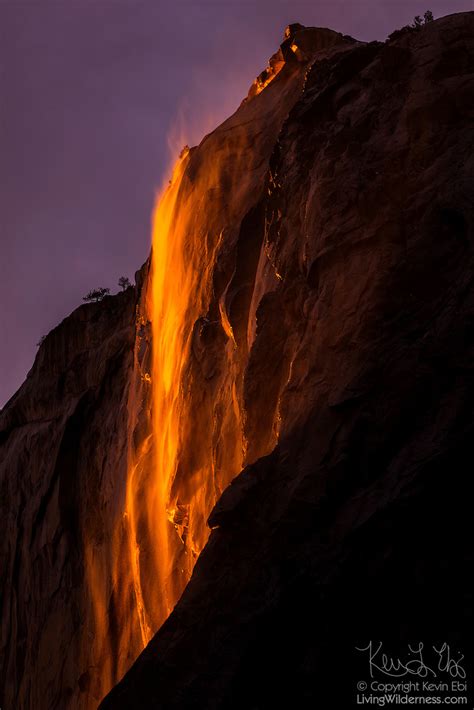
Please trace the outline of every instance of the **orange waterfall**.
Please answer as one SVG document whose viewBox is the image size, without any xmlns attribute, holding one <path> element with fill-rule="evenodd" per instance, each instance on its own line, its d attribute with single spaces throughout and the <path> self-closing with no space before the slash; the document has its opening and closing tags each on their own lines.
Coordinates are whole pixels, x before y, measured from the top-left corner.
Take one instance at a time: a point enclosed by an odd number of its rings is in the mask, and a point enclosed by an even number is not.
<svg viewBox="0 0 474 710">
<path fill-rule="evenodd" d="M 213 456 L 209 446 L 205 459 L 183 478 L 177 479 L 183 440 L 183 426 L 200 414 L 190 410 L 186 379 L 186 373 L 195 323 L 207 313 L 212 289 L 212 271 L 221 237 L 199 233 L 199 212 L 192 194 L 183 184 L 190 154 L 186 147 L 174 168 L 171 180 L 157 203 L 154 213 L 151 270 L 146 295 L 145 311 L 152 326 L 152 353 L 150 371 L 141 373 L 142 386 L 151 388 L 150 429 L 136 447 L 132 446 L 126 496 L 126 517 L 128 524 L 128 542 L 136 621 L 140 625 L 141 645 L 145 645 L 170 613 L 189 579 L 196 559 L 208 539 L 207 517 L 218 495 L 214 487 Z M 230 478 L 238 472 L 241 464 L 239 459 Z"/>
<path fill-rule="evenodd" d="M 260 224 L 246 226 L 250 235 L 256 229 L 255 244 L 251 251 L 256 264 L 239 265 L 234 253 L 243 214 L 252 214 L 255 193 L 261 189 L 262 177 L 258 123 L 250 120 L 214 132 L 203 141 L 209 140 L 208 150 L 185 148 L 173 169 L 171 179 L 157 201 L 153 217 L 152 252 L 148 271 L 144 268 L 137 311 L 133 374 L 128 391 L 128 471 L 117 471 L 117 481 L 125 481 L 117 496 L 110 492 L 113 524 L 108 536 L 84 550 L 91 599 L 86 613 L 90 666 L 99 669 L 97 686 L 90 694 L 99 699 L 119 680 L 170 614 L 190 578 L 195 563 L 209 536 L 207 519 L 220 494 L 245 465 L 256 457 L 256 450 L 249 451 L 243 429 L 247 426 L 243 395 L 245 367 L 254 336 L 258 292 L 251 291 L 256 269 L 266 289 L 278 279 L 265 247 L 261 253 L 257 234 Z M 266 433 L 257 455 L 270 451 L 275 442 Z M 238 292 L 240 300 L 238 315 L 230 307 Z M 253 105 L 247 107 L 252 118 Z"/>
</svg>

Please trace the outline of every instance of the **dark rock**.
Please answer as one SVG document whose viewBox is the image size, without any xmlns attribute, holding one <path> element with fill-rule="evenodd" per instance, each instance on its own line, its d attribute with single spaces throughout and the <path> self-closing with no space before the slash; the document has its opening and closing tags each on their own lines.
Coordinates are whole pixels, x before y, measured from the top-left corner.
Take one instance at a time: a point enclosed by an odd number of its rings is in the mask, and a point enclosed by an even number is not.
<svg viewBox="0 0 474 710">
<path fill-rule="evenodd" d="M 443 639 L 472 659 L 472 515 L 471 454 L 474 344 L 473 177 L 472 148 L 474 133 L 466 112 L 474 86 L 464 62 L 451 59 L 458 51 L 470 58 L 473 47 L 474 14 L 453 15 L 385 43 L 359 44 L 312 63 L 303 92 L 280 131 L 270 163 L 269 195 L 265 200 L 265 244 L 278 278 L 259 290 L 256 330 L 245 371 L 248 438 L 251 446 L 254 431 L 262 438 L 278 408 L 278 444 L 271 454 L 253 461 L 228 487 L 210 515 L 211 538 L 176 609 L 121 682 L 102 703 L 101 709 L 142 708 L 255 709 L 298 706 L 349 707 L 356 703 L 356 682 L 367 674 L 353 647 L 372 638 L 384 640 L 398 650 L 410 641 Z"/>
<path fill-rule="evenodd" d="M 44 708 L 91 707 L 100 700 L 103 690 L 91 664 L 92 633 L 86 622 L 90 616 L 90 602 L 84 592 L 84 551 L 86 545 L 99 548 L 113 533 L 112 524 L 127 468 L 128 417 L 127 406 L 135 338 L 135 289 L 128 289 L 99 303 L 81 306 L 45 338 L 26 381 L 0 414 L 0 468 L 2 536 L 0 543 L 0 561 L 3 574 L 1 604 L 1 705 L 5 708 Z"/>
</svg>

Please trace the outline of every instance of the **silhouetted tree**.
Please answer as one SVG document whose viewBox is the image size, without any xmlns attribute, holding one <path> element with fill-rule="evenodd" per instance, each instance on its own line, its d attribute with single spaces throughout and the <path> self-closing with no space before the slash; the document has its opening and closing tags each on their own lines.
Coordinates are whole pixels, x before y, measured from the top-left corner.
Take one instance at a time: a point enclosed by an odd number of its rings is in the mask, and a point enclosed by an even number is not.
<svg viewBox="0 0 474 710">
<path fill-rule="evenodd" d="M 88 292 L 84 298 L 83 296 L 83 301 L 90 302 L 96 302 L 101 301 L 104 297 L 110 293 L 110 289 L 108 288 L 98 287 L 100 288 L 93 289 Z"/>
<path fill-rule="evenodd" d="M 433 11 L 427 10 L 422 17 L 418 15 L 414 17 L 414 20 L 412 26 L 415 29 L 420 29 L 424 25 L 434 20 Z"/>
<path fill-rule="evenodd" d="M 398 29 L 393 32 L 388 36 L 390 40 L 395 39 L 405 34 L 421 29 L 423 25 L 433 21 L 434 19 L 433 13 L 429 9 L 424 13 L 423 18 L 419 15 L 415 16 L 412 24 L 404 26 Z"/>
<path fill-rule="evenodd" d="M 131 283 L 128 277 L 122 276 L 121 276 L 118 281 L 118 285 L 123 289 L 121 290 L 125 290 L 131 286 Z"/>
</svg>

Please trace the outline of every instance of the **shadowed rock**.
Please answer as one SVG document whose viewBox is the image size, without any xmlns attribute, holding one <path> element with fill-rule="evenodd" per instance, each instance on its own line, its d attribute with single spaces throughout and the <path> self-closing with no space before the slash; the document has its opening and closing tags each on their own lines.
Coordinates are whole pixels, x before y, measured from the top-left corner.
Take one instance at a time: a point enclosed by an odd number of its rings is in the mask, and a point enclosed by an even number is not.
<svg viewBox="0 0 474 710">
<path fill-rule="evenodd" d="M 307 73 L 304 90 L 289 114 L 275 143 L 263 206 L 266 243 L 276 279 L 259 288 L 256 329 L 245 374 L 245 383 L 250 465 L 229 486 L 210 515 L 211 537 L 174 612 L 120 683 L 101 704 L 101 710 L 129 708 L 260 709 L 298 706 L 351 707 L 355 702 L 356 682 L 369 672 L 353 648 L 371 638 L 383 639 L 397 651 L 413 640 L 444 639 L 472 661 L 472 589 L 468 571 L 472 561 L 471 470 L 474 339 L 473 242 L 473 127 L 467 116 L 473 99 L 474 15 L 460 13 L 388 42 L 361 44 L 314 62 Z M 268 449 L 277 410 L 279 438 L 271 454 L 256 460 L 262 440 Z"/>
</svg>

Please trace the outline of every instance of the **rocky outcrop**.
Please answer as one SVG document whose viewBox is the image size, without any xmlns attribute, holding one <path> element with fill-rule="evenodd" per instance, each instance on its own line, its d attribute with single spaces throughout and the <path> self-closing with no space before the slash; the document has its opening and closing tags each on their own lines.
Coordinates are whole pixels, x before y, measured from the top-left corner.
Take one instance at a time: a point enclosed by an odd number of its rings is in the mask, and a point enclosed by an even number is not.
<svg viewBox="0 0 474 710">
<path fill-rule="evenodd" d="M 282 127 L 271 156 L 267 195 L 260 199 L 261 218 L 248 219 L 240 233 L 243 264 L 247 264 L 259 233 L 270 255 L 256 270 L 252 288 L 256 322 L 243 381 L 249 464 L 224 493 L 208 519 L 212 535 L 174 612 L 101 708 L 241 708 L 294 707 L 306 702 L 333 707 L 354 705 L 359 669 L 353 648 L 364 639 L 383 638 L 391 641 L 443 639 L 471 654 L 472 589 L 467 572 L 472 561 L 471 456 L 473 377 L 473 129 L 467 118 L 473 100 L 474 15 L 453 15 L 384 43 L 359 44 L 314 62 L 307 74 L 303 91 Z M 240 308 L 235 308 L 234 328 L 238 333 Z"/>
<path fill-rule="evenodd" d="M 212 450 L 212 476 L 199 484 L 209 509 L 210 539 L 175 610 L 101 708 L 266 708 L 332 699 L 326 707 L 354 704 L 353 687 L 359 676 L 351 655 L 360 638 L 412 638 L 424 633 L 465 645 L 472 606 L 466 571 L 471 556 L 469 448 L 472 430 L 473 292 L 473 129 L 468 117 L 473 105 L 474 15 L 470 13 L 448 17 L 383 43 L 360 43 L 328 30 L 290 26 L 282 48 L 236 113 L 185 156 L 179 199 L 197 242 L 189 247 L 189 262 L 212 252 L 214 260 L 205 266 L 212 288 L 202 313 L 193 325 L 183 387 L 188 412 L 174 488 L 177 496 L 176 526 L 185 539 L 185 510 L 195 494 L 196 470 L 202 471 Z M 126 546 L 127 525 L 122 512 L 131 451 L 150 434 L 147 371 L 151 335 L 144 302 L 150 283 L 146 266 L 136 288 L 94 305 L 82 306 L 47 337 L 28 379 L 0 415 L 1 558 L 5 579 L 1 603 L 1 707 L 90 710 L 122 675 L 140 652 L 132 587 L 124 572 L 111 572 Z M 229 487 L 229 465 L 240 456 L 244 469 Z M 97 607 L 102 608 L 103 625 L 97 623 Z"/>
<path fill-rule="evenodd" d="M 307 63 L 313 60 L 317 52 L 321 58 L 323 51 L 337 47 L 339 51 L 344 44 L 352 44 L 356 41 L 348 36 L 344 36 L 332 30 L 324 28 L 307 28 L 297 22 L 288 26 L 285 31 L 284 40 L 275 54 L 270 58 L 267 68 L 260 73 L 251 86 L 247 98 L 250 99 L 260 93 L 276 76 L 283 67 Z"/>
<path fill-rule="evenodd" d="M 129 500 L 135 498 L 135 511 L 146 506 L 156 474 L 152 462 L 144 457 L 144 473 L 137 483 L 137 455 L 151 434 L 151 328 L 148 304 L 152 287 L 148 263 L 138 275 L 138 287 L 120 296 L 79 308 L 46 338 L 26 382 L 1 413 L 0 513 L 6 525 L 0 548 L 5 583 L 1 603 L 0 705 L 5 708 L 94 709 L 108 690 L 119 680 L 143 648 L 146 626 L 155 632 L 161 620 L 153 602 L 164 593 L 150 563 L 154 555 L 154 509 L 147 521 L 141 511 L 133 530 Z M 242 461 L 243 374 L 247 363 L 246 322 L 254 321 L 253 286 L 262 248 L 262 203 L 271 154 L 284 120 L 302 91 L 310 55 L 294 59 L 293 51 L 265 92 L 244 102 L 238 111 L 194 149 L 181 155 L 185 171 L 179 189 L 179 218 L 186 211 L 194 251 L 185 257 L 197 272 L 206 269 L 213 280 L 213 298 L 191 329 L 193 333 L 185 381 L 189 419 L 185 421 L 180 462 L 172 493 L 176 503 L 169 525 L 179 552 L 189 536 L 189 508 L 196 494 L 205 499 L 198 523 L 203 540 L 207 537 L 205 520 L 220 492 L 240 469 Z M 312 36 L 319 50 L 330 51 L 340 43 L 342 51 L 351 42 L 333 31 L 292 28 L 285 42 L 303 33 L 307 48 Z M 205 246 L 219 253 L 216 263 L 204 264 Z M 183 562 L 178 553 L 176 571 L 185 573 L 177 582 L 177 590 L 187 581 Z M 265 452 L 274 441 L 274 434 L 262 445 Z M 201 547 L 187 550 L 195 556 Z M 271 273 L 269 284 L 278 280 Z"/>
<path fill-rule="evenodd" d="M 135 289 L 129 289 L 121 295 L 106 298 L 100 303 L 83 305 L 49 334 L 41 346 L 33 367 L 25 382 L 0 415 L 0 469 L 2 536 L 0 547 L 2 573 L 1 622 L 1 703 L 4 708 L 52 708 L 81 707 L 77 698 L 97 695 L 100 700 L 100 682 L 94 687 L 94 631 L 90 609 L 91 604 L 84 586 L 85 549 L 89 542 L 93 546 L 112 534 L 113 511 L 120 503 L 120 488 L 126 476 L 128 429 L 127 401 L 135 338 Z"/>
</svg>

